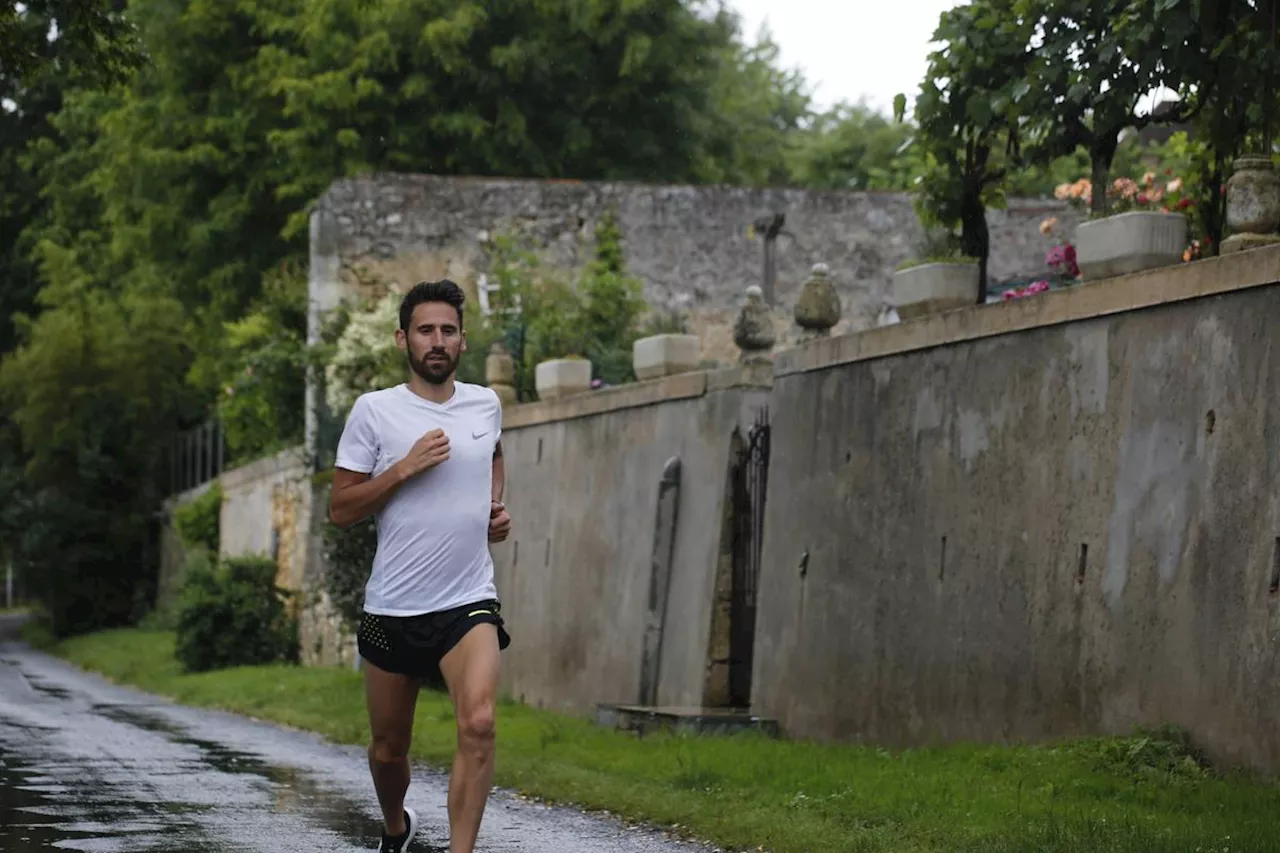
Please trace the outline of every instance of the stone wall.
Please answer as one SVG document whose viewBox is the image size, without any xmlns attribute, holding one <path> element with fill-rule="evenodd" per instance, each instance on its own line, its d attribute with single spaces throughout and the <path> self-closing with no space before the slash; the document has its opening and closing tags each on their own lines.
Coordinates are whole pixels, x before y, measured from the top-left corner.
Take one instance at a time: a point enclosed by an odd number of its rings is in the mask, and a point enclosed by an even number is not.
<svg viewBox="0 0 1280 853">
<path fill-rule="evenodd" d="M 756 712 L 777 717 L 790 735 L 904 745 L 940 741 L 1034 739 L 1171 724 L 1185 727 L 1218 760 L 1280 769 L 1280 584 L 1280 455 L 1275 450 L 1280 418 L 1280 350 L 1272 343 L 1280 315 L 1280 250 L 1260 250 L 979 308 L 807 346 L 779 356 L 771 407 L 774 417 L 754 684 Z"/>
<path fill-rule="evenodd" d="M 588 715 L 601 703 L 640 703 L 641 670 L 654 569 L 659 487 L 667 461 L 678 458 L 681 467 L 667 606 L 661 619 L 661 653 L 656 698 L 658 704 L 695 705 L 717 701 L 724 663 L 717 637 L 728 627 L 715 621 L 717 566 L 721 565 L 726 483 L 733 433 L 749 424 L 769 393 L 735 369 L 713 372 L 695 372 L 560 401 L 514 407 L 506 412 L 503 437 L 508 483 L 504 498 L 514 518 L 511 537 L 493 549 L 503 609 L 514 642 L 504 655 L 503 692 L 535 706 Z"/>
<path fill-rule="evenodd" d="M 317 201 L 312 220 L 311 298 L 314 319 L 366 283 L 391 280 L 406 286 L 424 278 L 451 277 L 473 294 L 490 261 L 487 241 L 501 232 L 521 232 L 531 236 L 549 264 L 567 269 L 579 267 L 591 253 L 594 228 L 605 210 L 615 209 L 624 238 L 629 269 L 644 281 L 647 299 L 653 307 L 685 309 L 703 340 L 704 358 L 723 361 L 733 358 L 730 325 L 745 287 L 763 282 L 763 237 L 751 233 L 754 221 L 782 212 L 787 219 L 775 245 L 779 346 L 789 343 L 790 315 L 799 288 L 814 263 L 827 263 L 844 306 L 841 331 L 871 327 L 882 314 L 894 267 L 910 255 L 922 230 L 908 194 L 850 191 L 641 185 L 635 184 L 444 177 L 394 174 L 338 181 Z M 992 246 L 989 275 L 997 282 L 1045 273 L 1044 254 L 1054 241 L 1039 233 L 1039 223 L 1048 215 L 1059 217 L 1064 233 L 1072 233 L 1073 214 L 1057 201 L 1012 200 L 1007 210 L 988 212 Z"/>
<path fill-rule="evenodd" d="M 276 584 L 297 594 L 300 611 L 300 653 L 303 664 L 350 664 L 353 660 L 351 642 L 317 581 L 323 569 L 321 524 L 327 511 L 327 491 L 314 484 L 301 447 L 295 447 L 221 474 L 223 501 L 220 519 L 219 556 L 263 556 L 277 563 Z"/>
</svg>

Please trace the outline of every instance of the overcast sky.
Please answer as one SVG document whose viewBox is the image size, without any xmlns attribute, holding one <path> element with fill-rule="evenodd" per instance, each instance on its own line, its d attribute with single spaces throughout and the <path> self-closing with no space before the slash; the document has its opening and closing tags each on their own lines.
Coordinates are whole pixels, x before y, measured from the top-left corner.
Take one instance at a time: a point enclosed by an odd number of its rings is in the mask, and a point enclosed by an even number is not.
<svg viewBox="0 0 1280 853">
<path fill-rule="evenodd" d="M 751 41 L 765 21 L 780 49 L 784 66 L 801 69 L 812 85 L 817 106 L 824 107 L 842 99 L 854 102 L 864 98 L 871 106 L 890 112 L 895 94 L 902 92 L 912 101 L 925 72 L 929 43 L 941 12 L 960 4 L 953 0 L 727 0 L 743 17 L 744 33 Z"/>
</svg>

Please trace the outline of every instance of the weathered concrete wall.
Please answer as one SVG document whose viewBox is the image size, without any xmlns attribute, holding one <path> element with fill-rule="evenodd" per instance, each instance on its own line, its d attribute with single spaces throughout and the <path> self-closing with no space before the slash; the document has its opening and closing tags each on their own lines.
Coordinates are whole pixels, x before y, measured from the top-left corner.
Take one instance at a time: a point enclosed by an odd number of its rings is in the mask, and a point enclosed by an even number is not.
<svg viewBox="0 0 1280 853">
<path fill-rule="evenodd" d="M 1263 250 L 956 313 L 809 347 L 780 357 L 772 402 L 773 438 L 754 678 L 756 712 L 778 717 L 790 735 L 902 744 L 961 739 L 996 740 L 1126 731 L 1136 725 L 1180 724 L 1220 759 L 1272 769 L 1280 768 L 1280 595 L 1273 590 L 1280 557 L 1279 350 L 1273 342 L 1280 315 L 1280 251 Z"/>
<path fill-rule="evenodd" d="M 779 344 L 786 345 L 795 298 L 813 263 L 826 262 L 845 308 L 840 330 L 870 327 L 881 313 L 895 266 L 909 256 L 922 230 L 908 194 L 849 191 L 641 185 L 633 184 L 392 175 L 338 181 L 317 202 L 311 230 L 311 296 L 314 319 L 366 282 L 391 281 L 407 285 L 421 279 L 450 276 L 474 294 L 477 281 L 490 265 L 486 241 L 500 233 L 518 231 L 530 235 L 550 264 L 566 269 L 579 267 L 590 255 L 595 227 L 605 210 L 616 209 L 631 271 L 643 280 L 650 305 L 688 309 L 694 330 L 703 337 L 704 358 L 723 360 L 733 355 L 730 326 L 745 286 L 762 283 L 763 237 L 749 233 L 752 222 L 776 212 L 786 214 L 786 225 L 776 244 Z M 1040 234 L 1038 224 L 1049 214 L 1057 217 L 1068 234 L 1075 220 L 1067 206 L 1055 201 L 1013 200 L 1007 210 L 989 212 L 992 279 L 1002 281 L 1045 273 L 1044 255 L 1054 241 Z"/>
<path fill-rule="evenodd" d="M 220 475 L 224 498 L 220 520 L 220 556 L 264 556 L 277 562 L 276 584 L 297 594 L 300 655 L 302 663 L 310 665 L 351 662 L 351 639 L 342 629 L 319 583 L 323 566 L 321 527 L 328 501 L 323 488 L 314 486 L 299 446 Z"/>
<path fill-rule="evenodd" d="M 277 584 L 284 588 L 298 589 L 302 580 L 310 498 L 309 477 L 299 448 L 292 448 L 222 474 L 223 503 L 220 518 L 220 556 L 261 556 L 276 560 L 278 564 Z"/>
<path fill-rule="evenodd" d="M 710 637 L 730 446 L 734 428 L 749 424 L 768 389 L 743 384 L 738 370 L 691 373 L 556 402 L 525 405 L 507 410 L 503 438 L 508 482 L 505 498 L 514 522 L 509 541 L 493 547 L 499 590 L 514 644 L 504 654 L 502 692 L 535 706 L 589 715 L 599 703 L 637 703 L 654 547 L 658 489 L 664 465 L 673 455 L 682 461 L 682 479 L 658 688 L 658 704 L 700 704 L 707 698 L 713 645 Z"/>
</svg>

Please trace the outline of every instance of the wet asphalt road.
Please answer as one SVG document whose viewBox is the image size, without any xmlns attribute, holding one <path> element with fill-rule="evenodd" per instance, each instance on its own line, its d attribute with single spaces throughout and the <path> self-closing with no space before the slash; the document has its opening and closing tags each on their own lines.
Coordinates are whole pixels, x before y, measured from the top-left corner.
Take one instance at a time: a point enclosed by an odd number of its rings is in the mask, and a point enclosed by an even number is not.
<svg viewBox="0 0 1280 853">
<path fill-rule="evenodd" d="M 363 748 L 331 745 L 314 736 L 228 714 L 182 707 L 144 693 L 114 685 L 5 638 L 15 621 L 0 615 L 0 852 L 15 853 L 44 850 L 216 853 L 235 851 L 334 853 L 376 850 L 380 824 Z M 490 853 L 689 853 L 710 849 L 670 840 L 657 833 L 571 810 L 529 802 L 496 790 L 487 807 L 478 850 Z M 446 777 L 415 765 L 408 801 L 422 816 L 423 827 L 411 851 L 447 851 Z"/>
</svg>

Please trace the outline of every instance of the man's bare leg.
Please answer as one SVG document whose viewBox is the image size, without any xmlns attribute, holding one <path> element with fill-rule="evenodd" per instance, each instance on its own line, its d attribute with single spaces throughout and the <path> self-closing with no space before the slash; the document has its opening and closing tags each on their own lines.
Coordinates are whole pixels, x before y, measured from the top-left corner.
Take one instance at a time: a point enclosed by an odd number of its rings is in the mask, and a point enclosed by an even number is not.
<svg viewBox="0 0 1280 853">
<path fill-rule="evenodd" d="M 413 719 L 420 683 L 417 679 L 384 671 L 363 660 L 368 710 L 372 736 L 368 751 L 369 766 L 384 819 L 386 834 L 397 837 L 406 831 L 404 801 L 410 779 L 408 753 L 411 740 Z"/>
<path fill-rule="evenodd" d="M 496 626 L 483 622 L 473 628 L 442 660 L 441 669 L 452 697 L 457 725 L 457 745 L 448 794 L 448 808 L 450 824 L 450 853 L 473 853 L 493 778 L 495 743 L 495 700 L 498 679 L 500 653 Z"/>
</svg>

